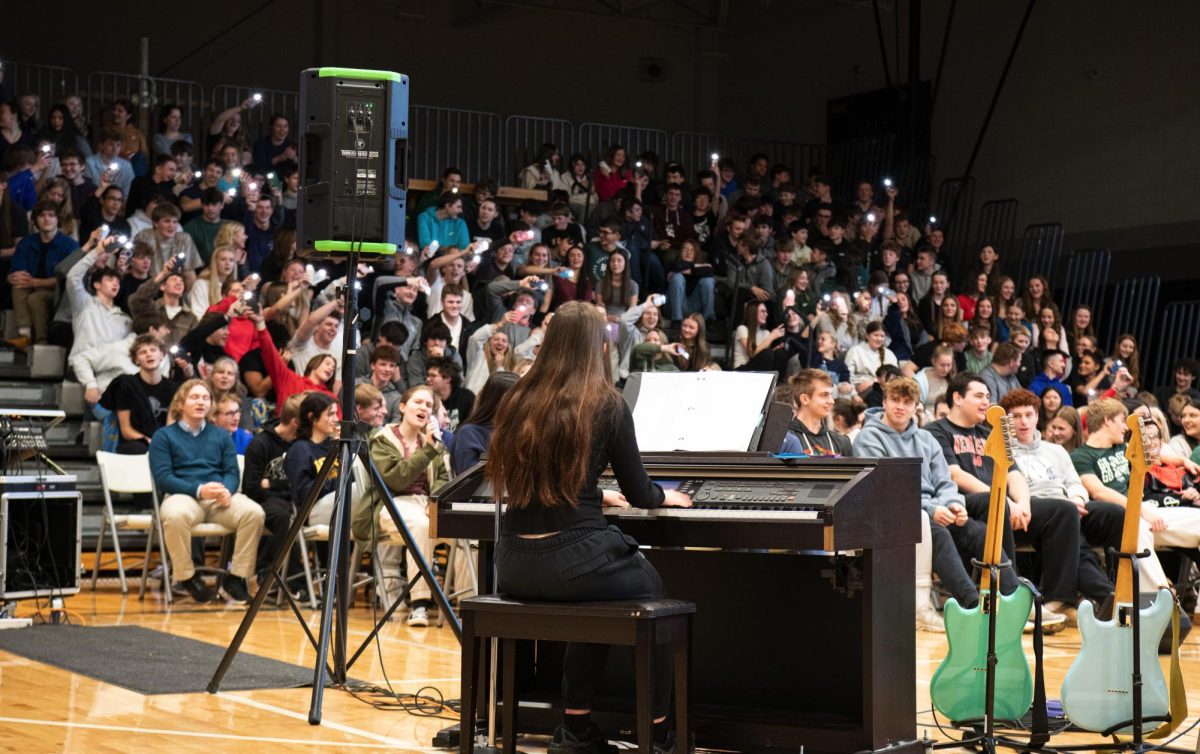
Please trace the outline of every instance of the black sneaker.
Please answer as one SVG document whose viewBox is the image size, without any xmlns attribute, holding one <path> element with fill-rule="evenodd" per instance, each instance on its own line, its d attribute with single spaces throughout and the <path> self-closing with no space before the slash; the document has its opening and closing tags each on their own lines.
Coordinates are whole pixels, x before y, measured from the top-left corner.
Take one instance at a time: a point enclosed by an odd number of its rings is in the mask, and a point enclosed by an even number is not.
<svg viewBox="0 0 1200 754">
<path fill-rule="evenodd" d="M 223 586 L 223 590 L 226 596 L 236 604 L 247 604 L 250 600 L 250 595 L 248 591 L 246 579 L 229 575 L 224 581 Z"/>
<path fill-rule="evenodd" d="M 178 583 L 193 599 L 196 603 L 205 603 L 214 600 L 217 596 L 216 592 L 205 584 L 202 578 L 199 574 L 195 574 L 189 579 Z"/>
<path fill-rule="evenodd" d="M 584 734 L 576 735 L 565 727 L 560 725 L 555 731 L 553 738 L 548 748 L 548 754 L 618 754 L 617 746 L 610 745 L 596 724 L 591 724 Z"/>
</svg>

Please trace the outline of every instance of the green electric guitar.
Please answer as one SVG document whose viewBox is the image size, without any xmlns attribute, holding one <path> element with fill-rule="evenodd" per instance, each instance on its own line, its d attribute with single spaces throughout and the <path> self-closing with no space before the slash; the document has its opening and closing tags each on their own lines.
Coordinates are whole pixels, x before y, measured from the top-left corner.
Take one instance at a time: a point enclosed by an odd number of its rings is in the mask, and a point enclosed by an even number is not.
<svg viewBox="0 0 1200 754">
<path fill-rule="evenodd" d="M 1033 593 L 1022 585 L 1010 595 L 1000 595 L 993 605 L 990 593 L 992 582 L 990 569 L 982 568 L 979 589 L 979 606 L 969 609 L 961 607 L 953 598 L 947 602 L 944 611 L 948 653 L 932 677 L 930 695 L 937 711 L 954 722 L 979 720 L 985 717 L 986 677 L 990 615 L 994 610 L 996 621 L 995 649 L 997 658 L 994 674 L 994 719 L 1010 720 L 1021 718 L 1031 707 L 1033 696 L 1033 680 L 1022 644 L 1022 634 L 1033 603 Z M 1003 525 L 1008 516 L 1006 500 L 1006 475 L 1013 462 L 1013 438 L 1010 421 L 1001 407 L 993 405 L 986 414 L 992 429 L 985 446 L 985 453 L 994 463 L 990 493 L 988 524 L 982 561 L 988 564 L 1002 563 Z"/>
</svg>

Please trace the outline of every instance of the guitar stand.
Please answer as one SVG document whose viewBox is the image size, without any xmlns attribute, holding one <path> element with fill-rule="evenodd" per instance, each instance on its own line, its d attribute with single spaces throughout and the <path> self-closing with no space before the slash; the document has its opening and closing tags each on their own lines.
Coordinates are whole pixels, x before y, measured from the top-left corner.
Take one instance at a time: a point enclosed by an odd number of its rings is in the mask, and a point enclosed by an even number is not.
<svg viewBox="0 0 1200 754">
<path fill-rule="evenodd" d="M 971 563 L 976 567 L 990 571 L 990 586 L 987 594 L 980 597 L 989 601 L 992 608 L 988 610 L 988 647 L 985 671 L 985 693 L 984 718 L 951 722 L 955 725 L 969 724 L 977 731 L 972 735 L 965 735 L 962 739 L 929 744 L 928 749 L 966 748 L 993 754 L 1001 747 L 1020 752 L 1051 751 L 1043 748 L 1044 741 L 1037 741 L 1037 730 L 1030 741 L 1020 741 L 996 734 L 994 717 L 995 701 L 995 673 L 998 660 L 996 652 L 996 613 L 995 606 L 999 604 L 999 573 L 1002 568 L 1011 568 L 1012 564 L 1008 561 L 998 564 L 989 564 L 973 558 Z M 1026 582 L 1027 587 L 1033 589 L 1036 607 L 1035 620 L 1039 630 L 1041 621 L 1041 595 Z M 1041 704 L 1041 714 L 1045 716 L 1045 702 L 1035 690 L 1034 709 L 1035 721 L 1038 714 L 1036 705 Z M 982 722 L 982 730 L 978 729 Z"/>
<path fill-rule="evenodd" d="M 1179 754 L 1193 754 L 1193 750 L 1144 742 L 1142 727 L 1145 722 L 1170 722 L 1170 716 L 1143 716 L 1142 707 L 1142 682 L 1140 651 L 1140 612 L 1141 598 L 1139 570 L 1137 560 L 1151 556 L 1149 550 L 1129 553 L 1109 548 L 1108 553 L 1109 557 L 1129 560 L 1131 564 L 1133 595 L 1133 608 L 1128 614 L 1132 637 L 1132 676 L 1131 693 L 1132 717 L 1100 732 L 1101 736 L 1114 736 L 1112 743 L 1098 744 L 1056 746 L 1057 751 L 1067 752 L 1076 751 L 1115 751 L 1141 753 L 1152 751 Z M 1116 732 L 1132 725 L 1131 739 L 1125 742 L 1115 738 Z M 1120 608 L 1113 599 L 1114 619 L 1120 620 Z"/>
</svg>

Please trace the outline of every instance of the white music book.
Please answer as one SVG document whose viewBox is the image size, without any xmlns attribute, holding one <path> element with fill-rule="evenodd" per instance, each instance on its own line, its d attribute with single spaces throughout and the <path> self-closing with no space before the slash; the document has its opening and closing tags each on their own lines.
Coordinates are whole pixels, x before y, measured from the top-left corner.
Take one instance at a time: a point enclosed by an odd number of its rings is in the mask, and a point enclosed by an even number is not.
<svg viewBox="0 0 1200 754">
<path fill-rule="evenodd" d="M 643 373 L 633 412 L 638 445 L 641 452 L 702 451 L 747 451 L 761 422 L 776 377 L 773 373 L 708 371 L 704 372 L 663 372 Z"/>
</svg>

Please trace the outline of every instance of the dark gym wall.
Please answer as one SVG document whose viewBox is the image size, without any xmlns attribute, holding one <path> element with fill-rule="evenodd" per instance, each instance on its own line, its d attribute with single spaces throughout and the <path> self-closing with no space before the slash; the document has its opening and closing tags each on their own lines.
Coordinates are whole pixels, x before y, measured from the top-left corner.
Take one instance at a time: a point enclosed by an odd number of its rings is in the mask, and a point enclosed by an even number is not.
<svg viewBox="0 0 1200 754">
<path fill-rule="evenodd" d="M 884 86 L 871 3 L 828 0 L 732 0 L 724 33 L 595 16 L 481 5 L 471 0 L 302 0 L 253 3 L 209 0 L 202 8 L 131 2 L 117 12 L 102 4 L 71 3 L 68 14 L 32 3 L 8 9 L 0 56 L 20 61 L 64 64 L 85 75 L 92 70 L 137 71 L 139 36 L 150 37 L 150 72 L 180 78 L 294 89 L 298 69 L 319 64 L 390 68 L 412 76 L 414 101 L 424 104 L 625 124 L 822 143 L 827 99 Z M 1068 231 L 1068 248 L 1108 245 L 1115 250 L 1186 246 L 1200 235 L 1200 209 L 1190 188 L 1200 171 L 1200 90 L 1191 78 L 1200 67 L 1200 48 L 1191 37 L 1200 25 L 1200 5 L 1187 0 L 1164 0 L 1149 10 L 1113 0 L 1042 0 L 1033 14 L 975 167 L 977 201 L 1011 196 L 1021 200 L 1019 224 L 1059 220 Z M 1026 4 L 1016 0 L 1004 3 L 958 2 L 932 129 L 938 180 L 962 173 Z M 933 79 L 950 0 L 923 1 L 921 78 Z M 893 14 L 900 11 L 900 62 L 906 61 L 908 0 L 882 0 L 889 59 L 895 61 Z M 662 81 L 643 81 L 643 61 L 649 58 L 665 61 Z"/>
</svg>

